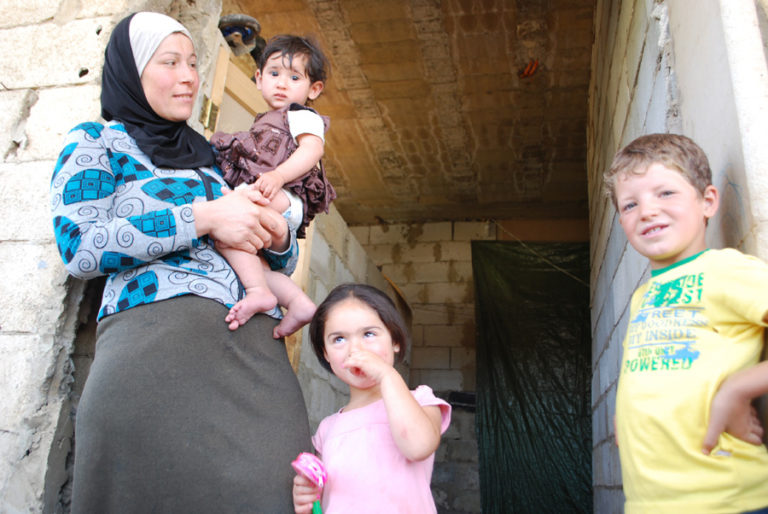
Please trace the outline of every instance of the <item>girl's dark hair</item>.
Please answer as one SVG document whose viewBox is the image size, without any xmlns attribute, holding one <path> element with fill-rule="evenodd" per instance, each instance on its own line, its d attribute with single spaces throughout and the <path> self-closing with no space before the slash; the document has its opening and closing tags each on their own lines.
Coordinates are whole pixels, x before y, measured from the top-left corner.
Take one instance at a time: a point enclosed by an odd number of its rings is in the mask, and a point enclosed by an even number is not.
<svg viewBox="0 0 768 514">
<path fill-rule="evenodd" d="M 328 60 L 320 48 L 316 41 L 310 38 L 287 34 L 281 34 L 271 38 L 267 43 L 259 58 L 258 67 L 262 73 L 266 62 L 273 54 L 278 53 L 284 58 L 287 58 L 290 66 L 294 57 L 298 55 L 305 55 L 307 58 L 306 71 L 312 83 L 319 81 L 325 82 L 327 78 L 327 70 L 330 66 Z"/>
<path fill-rule="evenodd" d="M 389 332 L 393 343 L 399 344 L 401 350 L 395 354 L 395 361 L 399 362 L 403 360 L 409 341 L 409 336 L 405 321 L 392 300 L 382 291 L 370 285 L 350 283 L 336 286 L 318 307 L 309 325 L 309 333 L 313 349 L 323 367 L 332 372 L 331 367 L 324 354 L 324 331 L 329 312 L 339 303 L 347 299 L 352 298 L 360 301 L 368 306 L 376 312 Z"/>
</svg>

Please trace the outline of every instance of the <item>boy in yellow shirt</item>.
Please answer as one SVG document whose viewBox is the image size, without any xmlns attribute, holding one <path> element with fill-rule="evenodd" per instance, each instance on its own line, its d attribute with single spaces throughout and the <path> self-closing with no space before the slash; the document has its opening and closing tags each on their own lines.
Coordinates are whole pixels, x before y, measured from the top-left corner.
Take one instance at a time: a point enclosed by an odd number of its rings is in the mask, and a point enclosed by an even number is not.
<svg viewBox="0 0 768 514">
<path fill-rule="evenodd" d="M 718 210 L 719 192 L 712 184 L 709 163 L 701 148 L 684 135 L 654 134 L 639 137 L 617 153 L 605 178 L 606 189 L 619 214 L 619 221 L 631 245 L 650 261 L 651 278 L 633 294 L 616 399 L 616 424 L 627 513 L 658 512 L 739 513 L 768 507 L 768 453 L 760 441 L 763 433 L 750 402 L 768 391 L 768 362 L 760 362 L 764 328 L 768 323 L 768 264 L 733 249 L 706 249 L 705 232 L 708 221 Z"/>
</svg>

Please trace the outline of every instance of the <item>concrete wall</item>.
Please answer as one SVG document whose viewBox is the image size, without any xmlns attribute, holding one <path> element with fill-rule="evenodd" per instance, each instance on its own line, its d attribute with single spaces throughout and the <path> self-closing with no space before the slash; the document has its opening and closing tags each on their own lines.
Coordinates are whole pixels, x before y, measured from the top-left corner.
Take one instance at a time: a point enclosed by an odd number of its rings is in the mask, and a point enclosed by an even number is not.
<svg viewBox="0 0 768 514">
<path fill-rule="evenodd" d="M 457 241 L 451 241 L 452 224 L 436 224 L 428 226 L 394 226 L 389 237 L 382 237 L 383 227 L 348 227 L 333 206 L 329 215 L 318 216 L 309 229 L 303 255 L 310 260 L 299 263 L 298 277 L 307 272 L 306 292 L 319 303 L 335 285 L 350 281 L 368 283 L 388 292 L 411 322 L 414 341 L 403 362 L 397 368 L 412 387 L 422 384 L 430 385 L 440 396 L 447 397 L 448 390 L 460 390 L 464 382 L 447 380 L 445 357 L 421 354 L 426 341 L 430 341 L 450 354 L 452 349 L 461 349 L 460 356 L 456 361 L 455 377 L 464 372 L 474 390 L 474 304 L 464 305 L 463 319 L 453 298 L 446 305 L 444 297 L 422 293 L 429 283 L 443 285 L 435 287 L 442 292 L 456 286 L 460 291 L 459 298 L 466 301 L 467 291 L 472 291 L 469 238 L 487 238 L 490 225 L 486 223 L 461 224 Z M 451 425 L 444 435 L 436 456 L 432 484 L 434 498 L 441 514 L 479 514 L 481 510 L 479 490 L 478 458 L 473 409 L 454 407 Z M 311 347 L 306 326 L 300 334 L 297 372 L 304 394 L 313 433 L 321 420 L 344 405 L 348 397 L 348 387 L 333 375 L 321 367 Z M 408 243 L 398 238 L 406 234 L 433 249 L 428 252 L 421 246 L 422 255 L 442 255 L 441 259 L 425 258 L 422 262 L 410 263 L 411 254 L 397 252 L 402 269 L 393 263 L 383 265 L 368 256 L 374 248 L 390 256 L 395 245 Z M 453 274 L 433 272 L 435 261 L 438 268 L 470 268 L 460 278 Z M 462 320 L 461 329 L 465 334 L 465 339 L 456 336 L 457 325 L 448 323 L 457 317 Z M 441 314 L 450 309 L 453 315 L 450 320 L 434 313 L 435 306 Z M 412 303 L 418 298 L 432 298 L 433 304 Z M 411 275 L 414 266 L 421 273 L 415 281 Z M 399 269 L 401 274 L 395 277 L 394 269 Z M 371 239 L 382 245 L 371 245 Z M 458 280 L 460 285 L 449 285 Z M 470 347 L 462 346 L 463 341 Z"/>
<path fill-rule="evenodd" d="M 471 240 L 523 241 L 587 241 L 589 228 L 580 220 L 503 220 L 505 221 L 449 222 L 356 226 L 350 228 L 373 261 L 391 281 L 397 284 L 413 310 L 413 341 L 411 373 L 411 385 L 426 384 L 439 391 L 474 391 L 476 383 L 475 374 L 475 329 L 474 284 L 472 278 Z"/>
<path fill-rule="evenodd" d="M 682 132 L 697 141 L 709 156 L 716 186 L 721 190 L 723 202 L 708 231 L 708 242 L 712 247 L 734 246 L 766 258 L 764 177 L 758 176 L 759 163 L 765 163 L 764 150 L 757 142 L 766 135 L 766 64 L 754 3 L 723 0 L 627 1 L 598 0 L 595 17 L 595 44 L 593 48 L 588 135 L 588 164 L 590 203 L 591 278 L 593 350 L 593 475 L 595 512 L 621 512 L 623 501 L 621 474 L 612 421 L 623 337 L 627 326 L 628 304 L 633 290 L 648 277 L 648 262 L 630 247 L 617 221 L 616 211 L 603 194 L 602 175 L 616 150 L 636 137 L 649 132 Z"/>
</svg>

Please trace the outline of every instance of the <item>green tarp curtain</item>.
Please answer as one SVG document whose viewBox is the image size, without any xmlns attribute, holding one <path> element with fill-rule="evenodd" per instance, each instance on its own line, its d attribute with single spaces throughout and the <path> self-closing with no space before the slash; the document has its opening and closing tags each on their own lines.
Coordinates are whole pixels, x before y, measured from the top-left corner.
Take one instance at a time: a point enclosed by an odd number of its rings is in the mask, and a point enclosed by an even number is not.
<svg viewBox="0 0 768 514">
<path fill-rule="evenodd" d="M 590 403 L 591 351 L 589 297 L 589 243 L 540 243 L 472 242 L 472 257 L 476 299 L 477 349 L 477 399 L 476 426 L 480 458 L 481 497 L 484 514 L 592 512 L 591 459 L 591 410 Z"/>
</svg>

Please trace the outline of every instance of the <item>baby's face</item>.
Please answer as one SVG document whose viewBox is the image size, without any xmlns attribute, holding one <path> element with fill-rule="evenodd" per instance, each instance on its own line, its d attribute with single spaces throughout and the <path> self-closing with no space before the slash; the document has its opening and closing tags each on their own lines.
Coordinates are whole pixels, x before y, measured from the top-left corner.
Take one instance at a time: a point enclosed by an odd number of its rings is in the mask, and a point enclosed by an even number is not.
<svg viewBox="0 0 768 514">
<path fill-rule="evenodd" d="M 267 59 L 262 70 L 258 70 L 255 75 L 257 86 L 270 109 L 275 110 L 293 103 L 305 105 L 307 101 L 316 99 L 322 90 L 324 84 L 318 81 L 313 83 L 306 71 L 307 56 L 298 54 L 291 59 L 287 56 L 282 56 L 280 52 L 275 52 Z"/>
<path fill-rule="evenodd" d="M 631 245 L 641 254 L 649 259 L 653 269 L 663 268 L 692 256 L 706 249 L 705 232 L 707 219 L 715 214 L 718 203 L 718 195 L 715 186 L 708 186 L 703 195 L 678 171 L 655 162 L 643 173 L 625 172 L 617 178 L 615 189 L 620 223 Z"/>
</svg>

